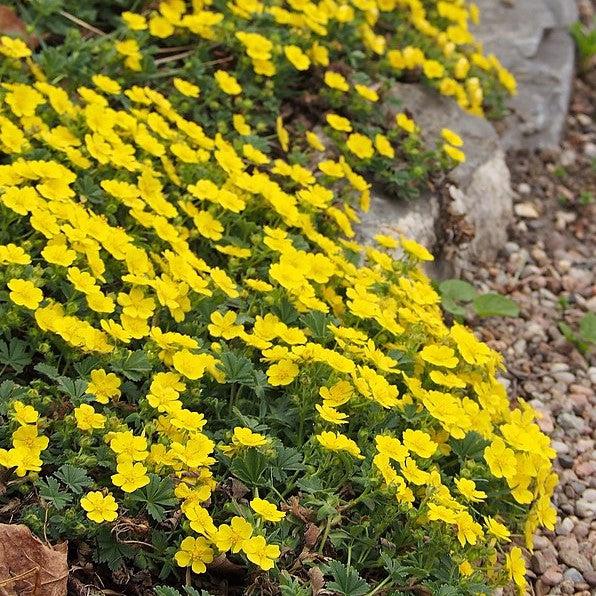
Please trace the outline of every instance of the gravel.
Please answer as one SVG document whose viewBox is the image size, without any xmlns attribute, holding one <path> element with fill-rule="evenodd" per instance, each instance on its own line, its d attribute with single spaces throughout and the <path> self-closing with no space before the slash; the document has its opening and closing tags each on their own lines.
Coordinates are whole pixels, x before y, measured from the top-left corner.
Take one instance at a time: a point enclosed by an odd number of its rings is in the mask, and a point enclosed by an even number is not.
<svg viewBox="0 0 596 596">
<path fill-rule="evenodd" d="M 502 379 L 512 400 L 523 398 L 539 412 L 538 424 L 550 437 L 557 456 L 553 462 L 560 479 L 553 500 L 558 514 L 555 532 L 544 531 L 535 537 L 535 550 L 527 562 L 530 595 L 569 594 L 591 596 L 596 594 L 596 357 L 594 349 L 582 351 L 565 337 L 563 324 L 577 334 L 580 319 L 588 312 L 596 312 L 596 177 L 592 161 L 596 153 L 596 127 L 591 117 L 596 106 L 594 86 L 577 79 L 575 84 L 567 133 L 560 149 L 536 154 L 519 153 L 508 157 L 514 192 L 514 221 L 509 232 L 509 239 L 496 261 L 491 263 L 469 263 L 461 275 L 483 291 L 498 292 L 515 300 L 521 308 L 519 318 L 471 318 L 467 321 L 482 339 L 504 354 L 507 371 Z M 590 75 L 596 78 L 596 66 Z"/>
</svg>

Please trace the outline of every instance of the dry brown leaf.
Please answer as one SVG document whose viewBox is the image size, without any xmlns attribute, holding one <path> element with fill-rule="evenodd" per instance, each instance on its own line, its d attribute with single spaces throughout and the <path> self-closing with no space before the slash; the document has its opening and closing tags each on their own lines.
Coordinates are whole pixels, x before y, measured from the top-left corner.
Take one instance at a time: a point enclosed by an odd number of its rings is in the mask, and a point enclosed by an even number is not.
<svg viewBox="0 0 596 596">
<path fill-rule="evenodd" d="M 322 531 L 320 527 L 312 523 L 308 523 L 304 535 L 305 546 L 309 548 L 313 547 L 316 543 Z"/>
<path fill-rule="evenodd" d="M 67 592 L 68 569 L 67 558 L 67 543 L 62 543 L 54 547 L 44 545 L 26 526 L 18 524 L 0 524 L 0 596 L 66 596 Z"/>
<path fill-rule="evenodd" d="M 312 567 L 308 570 L 308 574 L 310 581 L 313 596 L 317 596 L 323 588 L 325 584 L 324 575 L 318 567 Z"/>
<path fill-rule="evenodd" d="M 12 37 L 18 37 L 22 39 L 33 49 L 38 46 L 38 41 L 36 37 L 28 33 L 25 23 L 20 19 L 13 8 L 6 5 L 0 4 L 0 35 L 6 35 Z"/>
</svg>

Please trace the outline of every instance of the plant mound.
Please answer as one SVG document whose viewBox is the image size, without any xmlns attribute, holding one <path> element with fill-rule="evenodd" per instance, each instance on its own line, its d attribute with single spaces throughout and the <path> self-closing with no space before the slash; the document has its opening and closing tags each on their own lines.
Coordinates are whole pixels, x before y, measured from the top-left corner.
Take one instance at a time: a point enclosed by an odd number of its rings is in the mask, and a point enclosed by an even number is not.
<svg viewBox="0 0 596 596">
<path fill-rule="evenodd" d="M 439 594 L 483 594 L 511 580 L 523 587 L 525 568 L 520 546 L 508 549 L 513 538 L 524 537 L 527 548 L 538 525 L 553 526 L 554 452 L 536 424 L 533 410 L 521 401 L 513 411 L 497 377 L 502 358 L 459 323 L 444 323 L 439 297 L 419 265 L 433 256 L 412 240 L 378 235 L 372 247 L 355 241 L 356 204 L 367 207 L 372 180 L 401 171 L 405 186 L 464 158 L 457 134 L 443 130 L 445 145 L 426 150 L 412 116 L 382 117 L 373 106 L 390 83 L 383 70 L 410 71 L 443 89 L 449 79 L 466 93 L 462 106 L 480 112 L 485 101 L 479 77 L 449 78 L 450 69 L 479 68 L 490 85 L 512 84 L 496 60 L 477 53 L 468 35 L 464 3 L 429 2 L 429 14 L 446 26 L 431 25 L 421 2 L 411 2 L 289 3 L 287 7 L 249 2 L 212 6 L 161 1 L 159 11 L 121 15 L 128 28 L 89 42 L 68 31 L 62 46 L 46 47 L 33 57 L 22 41 L 1 37 L 2 69 L 11 76 L 0 88 L 0 145 L 6 156 L 0 166 L 0 357 L 3 378 L 0 388 L 0 517 L 23 521 L 39 535 L 71 541 L 71 556 L 109 566 L 114 582 L 140 589 L 125 571 L 140 567 L 150 579 L 181 585 L 180 568 L 199 586 L 216 590 L 222 576 L 245 592 L 305 594 L 307 578 L 340 594 L 399 593 L 424 590 Z M 324 82 L 319 89 L 325 121 L 299 120 L 292 98 L 305 93 L 304 72 L 313 67 Z M 161 71 L 149 36 L 178 43 L 192 33 L 195 45 L 183 69 Z M 68 78 L 55 74 L 61 59 Z M 426 38 L 424 49 L 406 44 Z"/>
</svg>

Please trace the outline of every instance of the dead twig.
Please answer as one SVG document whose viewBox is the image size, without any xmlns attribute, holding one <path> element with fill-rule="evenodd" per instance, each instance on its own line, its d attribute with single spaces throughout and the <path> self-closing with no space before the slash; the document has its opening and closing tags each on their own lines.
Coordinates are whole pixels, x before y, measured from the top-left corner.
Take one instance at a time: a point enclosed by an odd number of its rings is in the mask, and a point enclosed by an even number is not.
<svg viewBox="0 0 596 596">
<path fill-rule="evenodd" d="M 88 30 L 97 35 L 103 36 L 107 34 L 99 29 L 66 11 L 60 9 L 59 14 L 74 23 L 83 28 Z"/>
</svg>

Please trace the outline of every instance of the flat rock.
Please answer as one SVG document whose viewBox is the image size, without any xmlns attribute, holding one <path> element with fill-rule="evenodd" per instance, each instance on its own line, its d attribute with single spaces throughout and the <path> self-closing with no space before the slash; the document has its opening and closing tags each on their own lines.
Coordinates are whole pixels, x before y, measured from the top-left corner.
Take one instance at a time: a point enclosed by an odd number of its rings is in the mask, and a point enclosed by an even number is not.
<svg viewBox="0 0 596 596">
<path fill-rule="evenodd" d="M 492 0 L 477 0 L 481 15 L 480 25 L 471 29 L 477 38 L 484 43 L 485 52 L 494 53 L 515 76 L 518 83 L 518 93 L 509 103 L 512 112 L 502 123 L 500 130 L 505 148 L 551 148 L 559 144 L 567 113 L 574 70 L 574 44 L 568 32 L 569 25 L 577 20 L 577 11 L 575 2 L 568 0 L 519 0 L 509 3 Z"/>
<path fill-rule="evenodd" d="M 399 110 L 408 109 L 423 131 L 424 141 L 432 147 L 440 138 L 440 129 L 447 127 L 457 132 L 463 139 L 467 160 L 455 168 L 449 175 L 450 212 L 464 217 L 474 230 L 474 238 L 438 265 L 435 272 L 448 271 L 453 272 L 466 255 L 487 259 L 493 258 L 506 241 L 506 227 L 512 216 L 512 195 L 509 172 L 498 136 L 489 121 L 464 113 L 452 99 L 443 97 L 436 92 L 418 85 L 396 84 L 391 94 L 400 102 Z M 360 231 L 365 240 L 382 229 L 386 233 L 395 235 L 404 234 L 417 240 L 436 253 L 441 235 L 442 212 L 438 197 L 428 193 L 412 201 L 405 201 L 395 197 L 384 195 L 382 190 L 376 189 L 373 195 L 370 211 L 362 216 Z M 388 118 L 392 118 L 397 110 L 386 107 Z"/>
</svg>

